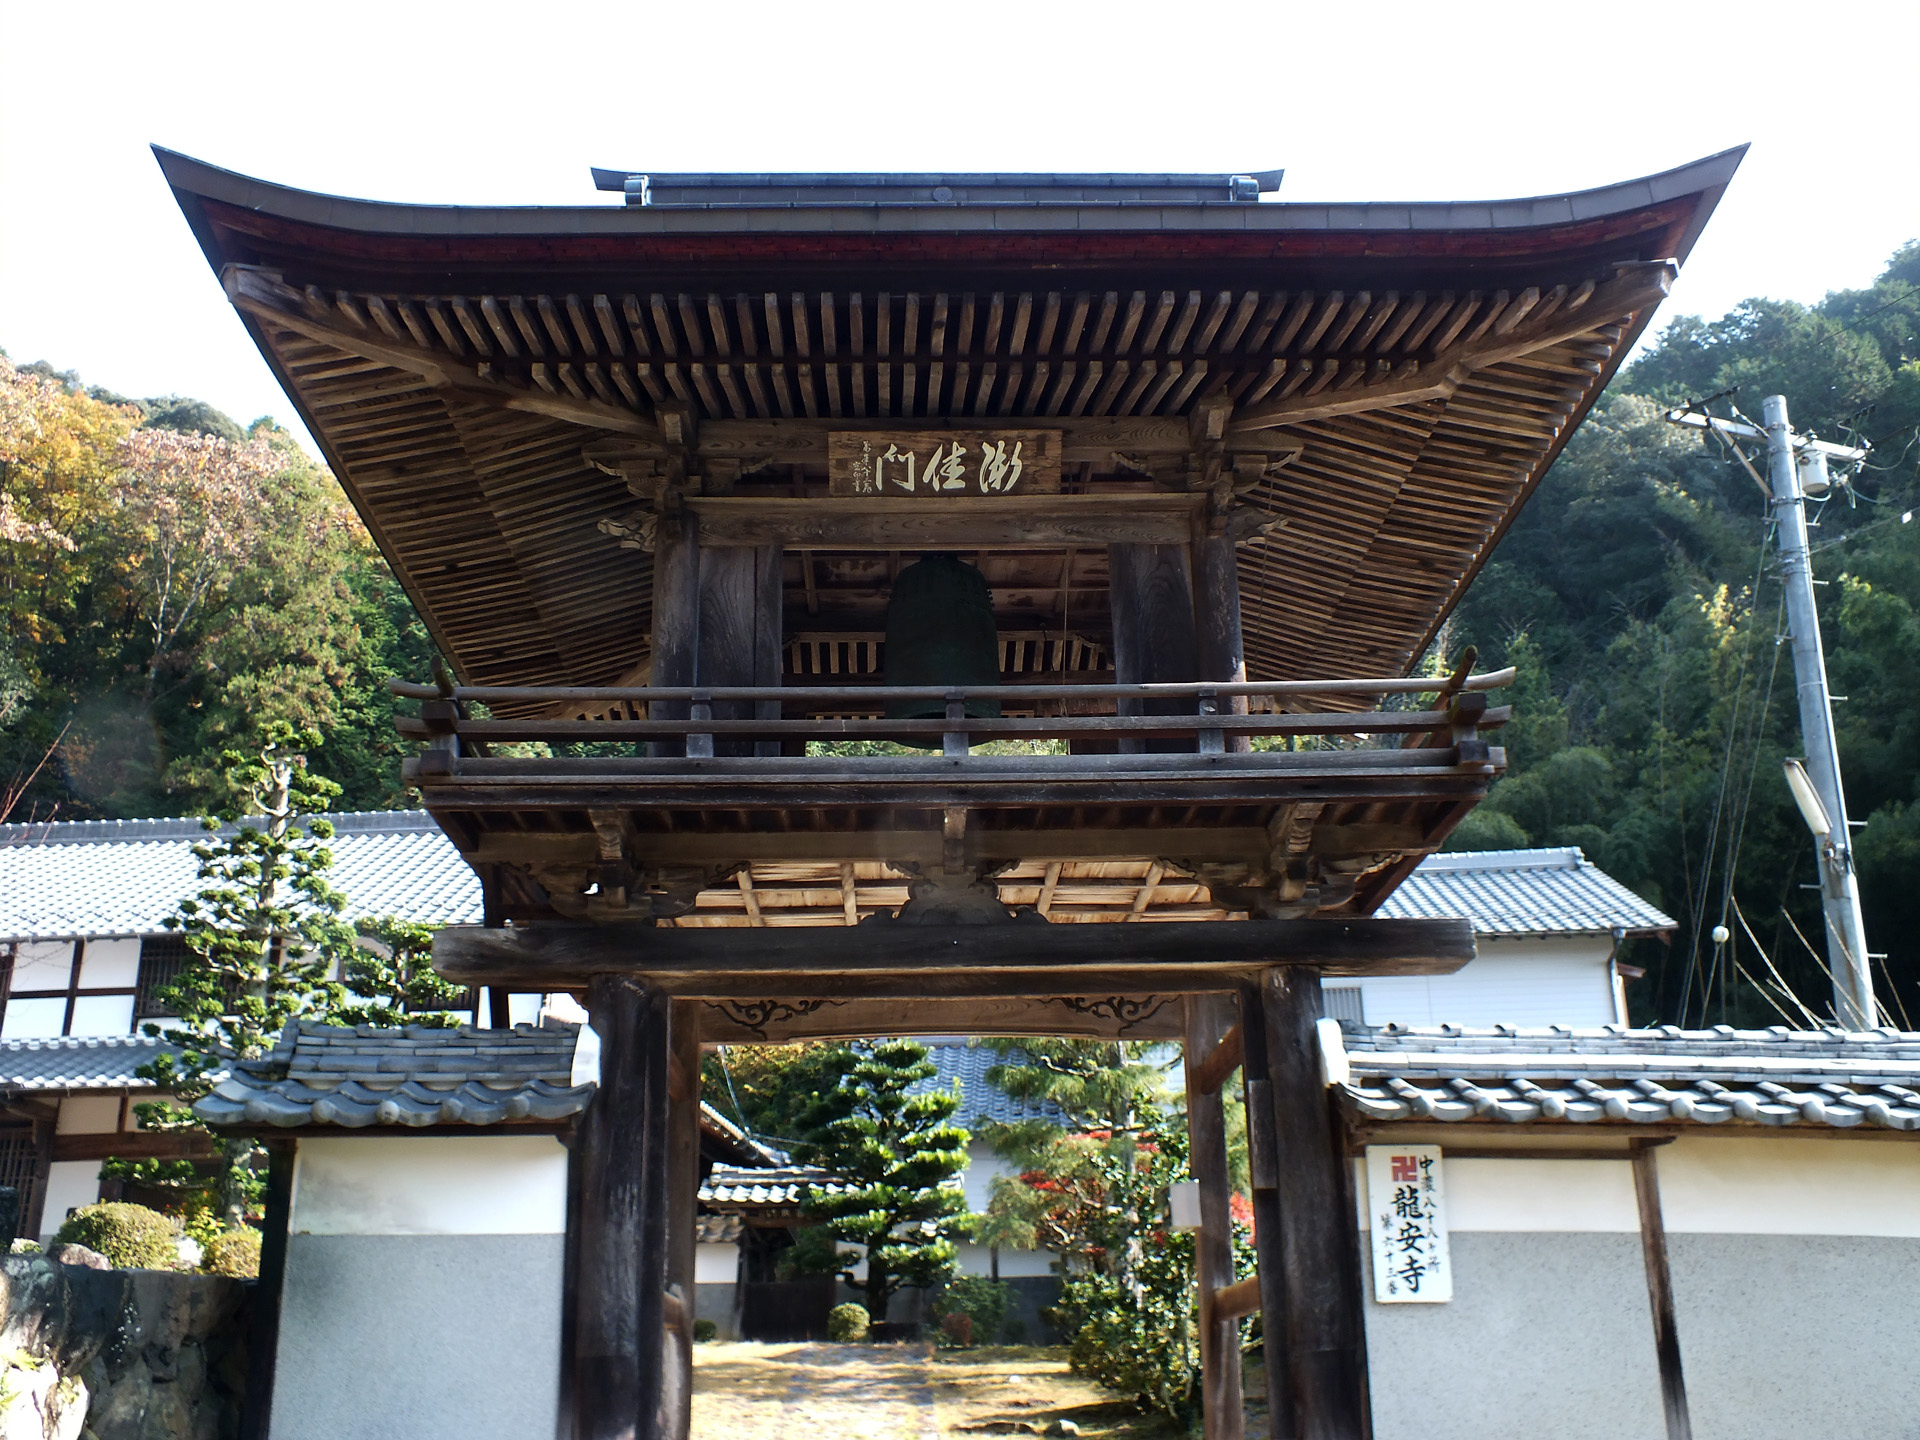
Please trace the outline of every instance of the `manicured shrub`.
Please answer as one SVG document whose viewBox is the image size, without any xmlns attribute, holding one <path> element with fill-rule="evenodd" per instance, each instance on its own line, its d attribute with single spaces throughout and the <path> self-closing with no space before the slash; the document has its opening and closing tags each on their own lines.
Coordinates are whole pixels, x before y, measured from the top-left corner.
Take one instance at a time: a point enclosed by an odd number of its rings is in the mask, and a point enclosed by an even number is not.
<svg viewBox="0 0 1920 1440">
<path fill-rule="evenodd" d="M 55 1235 L 56 1245 L 71 1243 L 84 1246 L 106 1257 L 118 1269 L 169 1269 L 178 1266 L 178 1254 L 175 1243 L 179 1233 L 167 1216 L 141 1205 L 122 1202 L 106 1202 L 81 1208 L 68 1217 Z"/>
<path fill-rule="evenodd" d="M 974 1341 L 972 1317 L 963 1311 L 955 1310 L 942 1317 L 939 1323 L 943 1343 L 954 1348 L 970 1348 Z"/>
<path fill-rule="evenodd" d="M 703 1343 L 712 1341 L 717 1338 L 717 1323 L 710 1319 L 698 1319 L 694 1322 L 693 1333 L 693 1338 L 696 1343 Z"/>
<path fill-rule="evenodd" d="M 936 1295 L 929 1307 L 929 1313 L 941 1326 L 942 1333 L 950 1343 L 963 1348 L 975 1343 L 991 1344 L 1002 1341 L 1009 1301 L 1009 1289 L 1004 1283 L 981 1276 L 956 1276 Z M 957 1317 L 966 1319 L 965 1339 L 954 1338 L 957 1331 L 948 1323 Z"/>
<path fill-rule="evenodd" d="M 834 1307 L 828 1315 L 828 1336 L 830 1340 L 839 1343 L 859 1343 L 868 1337 L 870 1326 L 870 1316 L 865 1307 L 855 1303 L 846 1303 Z"/>
<path fill-rule="evenodd" d="M 261 1231 L 243 1227 L 222 1232 L 204 1246 L 202 1268 L 208 1272 L 234 1278 L 258 1278 L 262 1244 Z"/>
</svg>

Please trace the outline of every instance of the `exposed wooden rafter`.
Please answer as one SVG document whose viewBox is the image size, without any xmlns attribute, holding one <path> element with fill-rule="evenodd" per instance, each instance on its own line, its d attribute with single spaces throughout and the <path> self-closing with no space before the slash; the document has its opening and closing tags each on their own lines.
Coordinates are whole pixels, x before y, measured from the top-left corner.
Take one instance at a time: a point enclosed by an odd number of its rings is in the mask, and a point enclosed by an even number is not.
<svg viewBox="0 0 1920 1440">
<path fill-rule="evenodd" d="M 1475 371 L 1519 359 L 1623 319 L 1664 299 L 1677 270 L 1669 261 L 1627 268 L 1617 278 L 1602 285 L 1585 284 L 1570 291 L 1564 285 L 1548 298 L 1548 314 L 1525 319 L 1542 301 L 1538 290 L 1527 289 L 1499 310 L 1484 336 L 1440 351 L 1432 359 L 1389 365 L 1380 361 L 1322 362 L 1321 377 L 1334 377 L 1334 384 L 1319 386 L 1236 413 L 1229 431 L 1238 435 L 1270 427 L 1300 424 L 1381 409 L 1450 399 Z"/>
</svg>

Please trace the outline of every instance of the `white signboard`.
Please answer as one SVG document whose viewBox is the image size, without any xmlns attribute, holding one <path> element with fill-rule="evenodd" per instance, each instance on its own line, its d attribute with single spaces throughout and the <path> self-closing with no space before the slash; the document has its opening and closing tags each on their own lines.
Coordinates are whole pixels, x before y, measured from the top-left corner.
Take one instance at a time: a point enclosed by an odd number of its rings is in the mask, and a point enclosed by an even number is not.
<svg viewBox="0 0 1920 1440">
<path fill-rule="evenodd" d="M 1440 1303 L 1453 1298 L 1445 1204 L 1441 1147 L 1428 1145 L 1373 1146 L 1366 1148 L 1366 1159 L 1375 1300 L 1382 1303 Z"/>
</svg>

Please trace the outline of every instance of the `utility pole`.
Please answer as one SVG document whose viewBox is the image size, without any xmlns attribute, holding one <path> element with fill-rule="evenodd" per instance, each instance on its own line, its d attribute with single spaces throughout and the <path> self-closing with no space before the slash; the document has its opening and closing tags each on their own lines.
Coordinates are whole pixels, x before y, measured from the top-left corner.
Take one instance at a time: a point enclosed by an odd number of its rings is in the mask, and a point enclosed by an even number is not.
<svg viewBox="0 0 1920 1440">
<path fill-rule="evenodd" d="M 1790 428 L 1786 398 L 1772 395 L 1763 400 L 1763 429 L 1688 412 L 1669 412 L 1669 421 L 1767 441 L 1769 503 L 1776 526 L 1806 762 L 1786 761 L 1787 782 L 1815 838 L 1836 1019 L 1844 1029 L 1872 1029 L 1878 1022 L 1833 721 L 1832 705 L 1816 608 L 1805 505 L 1807 493 L 1826 493 L 1828 460 L 1857 461 L 1868 451 L 1795 435 Z"/>
</svg>

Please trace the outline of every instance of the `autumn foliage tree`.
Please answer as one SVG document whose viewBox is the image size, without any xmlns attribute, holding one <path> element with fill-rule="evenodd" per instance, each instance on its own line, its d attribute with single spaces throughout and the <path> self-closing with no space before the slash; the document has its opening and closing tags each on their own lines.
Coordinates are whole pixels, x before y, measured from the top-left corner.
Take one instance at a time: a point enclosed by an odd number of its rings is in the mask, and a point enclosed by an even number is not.
<svg viewBox="0 0 1920 1440">
<path fill-rule="evenodd" d="M 123 549 L 126 576 L 151 643 L 144 670 L 145 695 L 150 701 L 159 682 L 162 664 L 193 620 L 249 566 L 276 518 L 269 487 L 284 467 L 284 457 L 264 439 L 236 444 L 218 437 L 147 428 L 129 435 L 121 442 L 118 467 L 109 490 L 114 538 Z"/>
<path fill-rule="evenodd" d="M 0 797 L 19 813 L 80 817 L 192 812 L 221 802 L 224 751 L 253 743 L 270 720 L 323 732 L 316 759 L 346 783 L 349 806 L 374 809 L 403 801 L 397 772 L 404 747 L 392 730 L 387 678 L 430 673 L 435 651 L 417 616 L 330 475 L 266 421 L 245 431 L 204 403 L 172 397 L 133 403 L 86 388 L 44 366 L 18 367 L 0 356 Z"/>
</svg>

